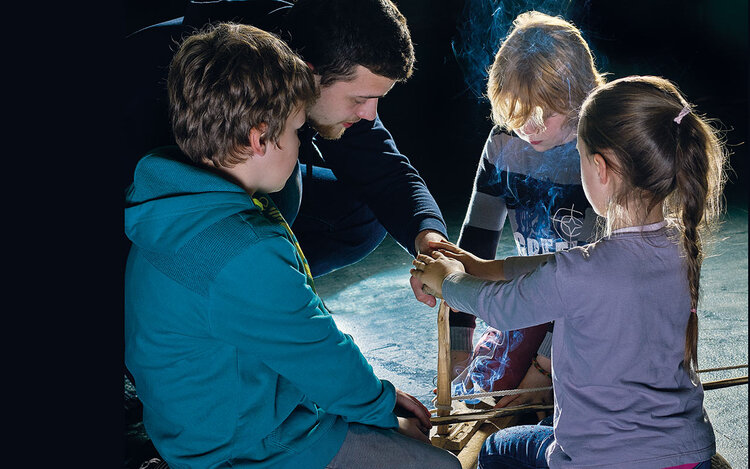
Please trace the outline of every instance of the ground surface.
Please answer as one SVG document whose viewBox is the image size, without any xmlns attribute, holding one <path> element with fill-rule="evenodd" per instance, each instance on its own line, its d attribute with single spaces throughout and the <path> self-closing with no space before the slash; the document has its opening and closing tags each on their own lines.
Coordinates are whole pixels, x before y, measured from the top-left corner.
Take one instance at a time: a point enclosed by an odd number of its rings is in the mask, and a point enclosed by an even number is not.
<svg viewBox="0 0 750 469">
<path fill-rule="evenodd" d="M 353 336 L 379 377 L 390 380 L 397 387 L 412 394 L 430 408 L 436 380 L 437 347 L 436 308 L 430 308 L 414 300 L 408 282 L 411 257 L 388 237 L 382 245 L 362 262 L 340 270 L 316 280 L 317 290 L 334 316 L 339 327 Z M 699 363 L 700 369 L 748 363 L 748 214 L 746 205 L 735 205 L 729 207 L 726 219 L 704 265 L 702 277 L 702 297 L 699 313 L 700 328 Z M 748 385 L 705 391 L 705 407 L 715 430 L 718 450 L 735 468 L 748 468 Z M 456 241 L 463 216 L 463 206 L 443 207 L 452 241 Z M 747 369 L 703 374 L 701 380 L 706 381 L 747 374 Z M 515 249 L 511 237 L 504 232 L 498 252 L 499 256 L 512 255 Z M 478 320 L 475 341 L 487 325 Z"/>
</svg>

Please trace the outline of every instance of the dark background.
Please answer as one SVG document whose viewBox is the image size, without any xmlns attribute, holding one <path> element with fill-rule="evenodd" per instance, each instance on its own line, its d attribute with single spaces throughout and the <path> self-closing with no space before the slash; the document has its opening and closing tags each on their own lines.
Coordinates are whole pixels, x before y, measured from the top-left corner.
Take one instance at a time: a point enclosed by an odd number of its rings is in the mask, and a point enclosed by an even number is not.
<svg viewBox="0 0 750 469">
<path fill-rule="evenodd" d="M 735 173 L 731 175 L 726 192 L 730 202 L 747 204 L 748 67 L 748 3 L 741 0 L 636 0 L 624 2 L 607 0 L 571 1 L 526 1 L 510 0 L 502 3 L 515 14 L 530 9 L 567 12 L 567 18 L 579 27 L 594 53 L 600 71 L 609 73 L 608 80 L 634 74 L 662 76 L 675 82 L 700 113 L 719 120 L 726 131 L 726 139 L 733 153 L 730 160 Z M 420 172 L 441 206 L 467 206 L 477 162 L 491 126 L 489 103 L 469 89 L 450 42 L 461 39 L 457 28 L 463 18 L 465 1 L 401 0 L 395 3 L 406 17 L 412 34 L 417 60 L 415 73 L 405 84 L 397 84 L 379 106 L 380 116 L 393 135 L 399 148 Z M 185 1 L 154 2 L 146 0 L 126 1 L 122 31 L 124 35 L 153 23 L 182 16 Z"/>
<path fill-rule="evenodd" d="M 118 161 L 119 93 L 123 86 L 120 65 L 122 37 L 142 27 L 183 15 L 185 0 L 135 0 L 118 2 L 16 2 L 7 7 L 3 25 L 3 217 L 5 366 L 3 371 L 4 421 L 13 442 L 4 455 L 5 466 L 14 467 L 60 466 L 120 467 L 122 460 L 122 339 L 122 213 L 121 166 Z M 656 74 L 675 81 L 701 112 L 719 119 L 727 131 L 735 173 L 726 192 L 730 201 L 747 207 L 748 7 L 744 0 L 579 0 L 546 2 L 545 6 L 564 5 L 577 13 L 569 19 L 580 27 L 596 56 L 599 67 L 612 79 L 631 74 Z M 490 129 L 489 106 L 469 90 L 451 48 L 464 0 L 395 0 L 411 26 L 418 66 L 409 82 L 397 85 L 379 107 L 382 117 L 401 150 L 421 172 L 441 207 L 466 208 L 482 146 Z M 507 0 L 518 12 L 537 7 L 539 2 Z"/>
</svg>

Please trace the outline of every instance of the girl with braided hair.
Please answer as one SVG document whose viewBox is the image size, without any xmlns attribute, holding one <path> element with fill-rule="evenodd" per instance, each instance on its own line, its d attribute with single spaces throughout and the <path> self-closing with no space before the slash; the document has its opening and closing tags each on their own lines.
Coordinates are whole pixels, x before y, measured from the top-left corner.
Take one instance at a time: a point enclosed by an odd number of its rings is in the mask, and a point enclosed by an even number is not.
<svg viewBox="0 0 750 469">
<path fill-rule="evenodd" d="M 615 80 L 594 90 L 582 104 L 577 131 L 583 189 L 594 210 L 606 220 L 600 228 L 600 241 L 553 254 L 486 261 L 448 245 L 431 256 L 420 255 L 411 273 L 444 298 L 450 306 L 474 314 L 498 329 L 510 329 L 555 320 L 551 359 L 555 403 L 553 425 L 520 426 L 499 431 L 486 440 L 479 459 L 479 468 L 558 467 L 708 468 L 715 451 L 714 433 L 703 406 L 703 390 L 696 372 L 700 278 L 705 235 L 720 215 L 728 154 L 716 129 L 687 102 L 675 85 L 663 78 L 636 76 Z M 467 275 L 465 271 L 493 272 L 494 281 Z"/>
</svg>

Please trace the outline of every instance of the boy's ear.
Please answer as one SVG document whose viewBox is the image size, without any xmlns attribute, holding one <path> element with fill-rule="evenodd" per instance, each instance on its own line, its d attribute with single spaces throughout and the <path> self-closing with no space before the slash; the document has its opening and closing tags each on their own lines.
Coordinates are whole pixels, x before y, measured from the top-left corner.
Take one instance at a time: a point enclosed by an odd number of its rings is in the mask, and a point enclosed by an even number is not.
<svg viewBox="0 0 750 469">
<path fill-rule="evenodd" d="M 250 148 L 252 151 L 253 155 L 264 156 L 266 149 L 266 140 L 265 133 L 268 127 L 266 123 L 262 123 L 257 126 L 251 128 L 249 136 Z"/>
</svg>

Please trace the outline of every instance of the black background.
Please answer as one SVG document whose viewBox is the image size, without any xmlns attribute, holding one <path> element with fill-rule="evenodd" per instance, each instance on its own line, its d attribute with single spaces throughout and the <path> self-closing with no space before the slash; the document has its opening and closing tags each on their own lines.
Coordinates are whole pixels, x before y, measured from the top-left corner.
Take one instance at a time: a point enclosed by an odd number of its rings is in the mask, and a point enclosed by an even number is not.
<svg viewBox="0 0 750 469">
<path fill-rule="evenodd" d="M 4 294 L 5 367 L 3 371 L 5 423 L 12 437 L 4 459 L 7 467 L 38 467 L 43 459 L 51 462 L 44 467 L 120 467 L 122 460 L 122 285 L 121 244 L 122 234 L 122 197 L 118 144 L 125 136 L 119 131 L 119 93 L 123 86 L 119 60 L 123 36 L 147 25 L 181 16 L 186 1 L 133 0 L 121 2 L 25 2 L 4 16 L 2 68 L 4 82 L 3 187 Z M 726 192 L 730 201 L 747 207 L 748 3 L 740 0 L 570 0 L 581 16 L 570 19 L 579 27 L 595 53 L 599 67 L 612 79 L 632 74 L 660 75 L 676 82 L 699 111 L 722 121 L 732 153 L 731 162 L 735 171 Z M 490 128 L 489 105 L 468 90 L 450 46 L 465 2 L 437 0 L 396 0 L 409 23 L 417 55 L 417 69 L 410 80 L 395 87 L 378 109 L 401 150 L 422 174 L 441 207 L 466 207 L 483 143 Z"/>
<path fill-rule="evenodd" d="M 689 101 L 697 105 L 698 111 L 720 121 L 733 154 L 730 161 L 735 172 L 730 178 L 726 193 L 730 201 L 746 204 L 748 105 L 748 75 L 747 62 L 748 40 L 748 2 L 737 0 L 644 0 L 622 1 L 600 0 L 556 2 L 555 1 L 506 1 L 507 6 L 519 12 L 536 8 L 567 9 L 593 50 L 600 71 L 607 72 L 609 80 L 629 75 L 659 75 L 676 82 Z M 451 48 L 451 41 L 459 38 L 457 28 L 464 6 L 464 1 L 400 0 L 397 5 L 407 19 L 415 46 L 417 61 L 415 74 L 405 83 L 396 85 L 379 106 L 381 116 L 400 149 L 420 172 L 441 206 L 466 205 L 483 144 L 491 127 L 489 103 L 470 90 Z M 182 16 L 185 1 L 154 2 L 139 0 L 127 2 L 121 31 L 126 34 L 153 23 Z"/>
</svg>

